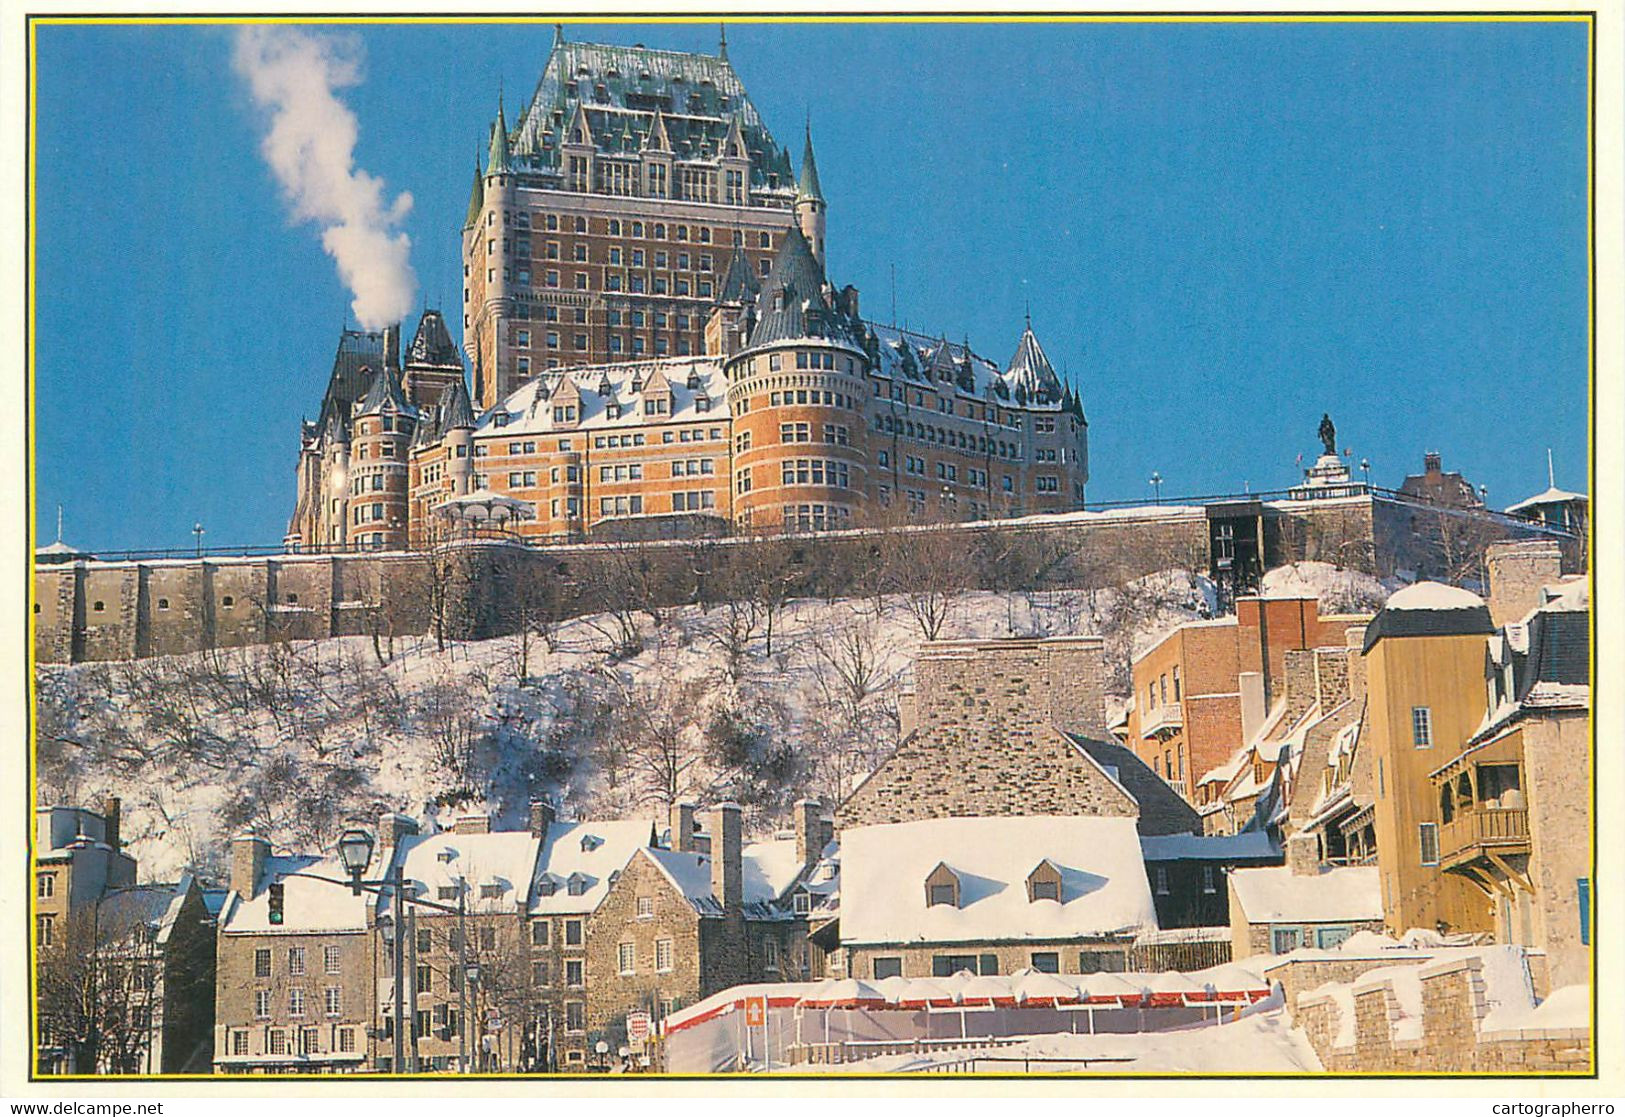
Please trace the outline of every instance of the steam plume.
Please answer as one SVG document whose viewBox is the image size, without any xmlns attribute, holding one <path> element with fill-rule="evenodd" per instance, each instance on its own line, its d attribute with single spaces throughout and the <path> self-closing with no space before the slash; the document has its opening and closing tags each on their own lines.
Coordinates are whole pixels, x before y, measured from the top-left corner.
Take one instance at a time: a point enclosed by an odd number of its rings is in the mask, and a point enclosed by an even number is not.
<svg viewBox="0 0 1625 1117">
<path fill-rule="evenodd" d="M 383 181 L 354 166 L 354 150 L 359 130 L 356 117 L 334 92 L 361 82 L 362 47 L 353 37 L 317 36 L 289 27 L 246 26 L 237 35 L 233 62 L 257 105 L 268 112 L 268 128 L 260 151 L 285 191 L 294 219 L 319 224 L 323 248 L 334 260 L 341 280 L 353 294 L 352 310 L 362 326 L 371 330 L 403 319 L 413 304 L 417 278 L 409 262 L 410 238 L 397 227 L 411 209 L 412 197 L 405 191 L 389 201 Z"/>
</svg>

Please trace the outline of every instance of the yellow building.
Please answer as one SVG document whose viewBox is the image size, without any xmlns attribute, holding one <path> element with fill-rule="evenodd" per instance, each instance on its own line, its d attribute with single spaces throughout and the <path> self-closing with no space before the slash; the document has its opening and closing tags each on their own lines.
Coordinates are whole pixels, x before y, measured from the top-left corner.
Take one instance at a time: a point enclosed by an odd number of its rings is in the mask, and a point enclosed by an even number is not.
<svg viewBox="0 0 1625 1117">
<path fill-rule="evenodd" d="M 1488 638 L 1494 629 L 1484 600 L 1465 590 L 1425 581 L 1395 593 L 1368 626 L 1364 647 L 1368 680 L 1368 703 L 1361 747 L 1370 749 L 1375 778 L 1374 816 L 1383 907 L 1389 932 L 1398 934 L 1415 927 L 1453 931 L 1491 931 L 1494 919 L 1485 893 L 1458 876 L 1442 872 L 1437 806 L 1431 776 L 1444 760 L 1459 753 L 1484 721 L 1486 706 L 1483 672 Z"/>
</svg>

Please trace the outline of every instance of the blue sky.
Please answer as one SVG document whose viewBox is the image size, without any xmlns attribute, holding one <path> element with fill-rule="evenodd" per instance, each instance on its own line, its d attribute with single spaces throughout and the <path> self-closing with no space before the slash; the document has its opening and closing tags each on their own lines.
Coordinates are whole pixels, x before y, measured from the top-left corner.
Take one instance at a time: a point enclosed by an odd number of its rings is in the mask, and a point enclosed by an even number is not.
<svg viewBox="0 0 1625 1117">
<path fill-rule="evenodd" d="M 1287 486 L 1324 410 L 1378 483 L 1395 485 L 1434 448 L 1502 506 L 1545 487 L 1548 445 L 1562 486 L 1587 485 L 1586 29 L 1584 24 L 729 26 L 729 56 L 771 129 L 799 155 L 801 121 L 810 112 L 829 214 L 831 278 L 859 286 L 868 315 L 889 318 L 893 266 L 899 319 L 1008 360 L 1027 305 L 1047 352 L 1081 390 L 1091 426 L 1091 501 L 1144 498 L 1155 470 L 1167 496 Z M 37 500 L 41 542 L 54 537 L 56 504 L 65 504 L 68 541 L 90 548 L 189 546 L 198 520 L 210 545 L 277 543 L 291 509 L 300 416 L 314 415 L 350 301 L 311 225 L 295 225 L 259 152 L 262 121 L 232 68 L 230 27 L 41 27 L 38 36 Z M 543 25 L 325 29 L 362 38 L 366 80 L 341 94 L 360 120 L 357 164 L 415 200 L 407 221 L 421 300 L 459 316 L 459 232 L 475 153 L 503 85 L 512 111 L 541 75 L 553 28 Z M 567 26 L 571 38 L 715 51 L 716 25 Z"/>
</svg>

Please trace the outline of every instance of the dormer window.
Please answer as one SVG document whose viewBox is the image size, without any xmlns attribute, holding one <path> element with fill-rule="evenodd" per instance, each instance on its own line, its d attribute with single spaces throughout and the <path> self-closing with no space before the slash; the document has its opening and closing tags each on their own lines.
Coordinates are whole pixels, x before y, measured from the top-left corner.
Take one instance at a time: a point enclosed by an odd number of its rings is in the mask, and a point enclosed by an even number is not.
<svg viewBox="0 0 1625 1117">
<path fill-rule="evenodd" d="M 794 913 L 798 915 L 809 915 L 812 909 L 812 897 L 810 893 L 804 890 L 798 890 L 792 898 L 792 905 Z"/>
<path fill-rule="evenodd" d="M 492 883 L 481 885 L 480 892 L 481 899 L 495 899 L 500 898 L 503 893 L 504 889 L 500 884 Z"/>
<path fill-rule="evenodd" d="M 538 885 L 538 894 L 543 897 L 550 897 L 556 894 L 557 888 L 557 883 L 553 878 L 544 876 L 540 881 Z"/>
<path fill-rule="evenodd" d="M 440 851 L 437 855 L 437 860 L 442 863 L 449 863 L 455 859 L 456 853 L 452 850 L 447 849 Z"/>
<path fill-rule="evenodd" d="M 580 848 L 583 853 L 590 852 L 597 848 L 601 843 L 600 839 L 593 835 L 588 834 L 581 837 L 580 844 Z"/>
<path fill-rule="evenodd" d="M 960 880 L 956 873 L 944 863 L 940 863 L 928 876 L 925 881 L 926 907 L 945 905 L 957 908 L 961 903 Z"/>
<path fill-rule="evenodd" d="M 577 897 L 584 895 L 588 887 L 588 879 L 583 874 L 575 873 L 568 878 L 567 885 L 567 895 Z"/>
<path fill-rule="evenodd" d="M 1059 869 L 1053 862 L 1046 858 L 1037 865 L 1029 875 L 1026 882 L 1029 902 L 1050 901 L 1060 902 L 1061 896 L 1061 874 Z"/>
</svg>

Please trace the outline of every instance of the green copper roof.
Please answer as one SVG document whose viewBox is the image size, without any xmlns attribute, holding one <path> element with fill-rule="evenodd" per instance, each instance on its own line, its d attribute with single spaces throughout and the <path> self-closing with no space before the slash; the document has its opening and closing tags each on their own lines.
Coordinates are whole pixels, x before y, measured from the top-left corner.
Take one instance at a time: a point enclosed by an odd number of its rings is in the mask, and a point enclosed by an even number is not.
<svg viewBox="0 0 1625 1117">
<path fill-rule="evenodd" d="M 797 188 L 797 197 L 823 201 L 816 165 L 809 124 L 806 132 L 802 162 Z"/>
<path fill-rule="evenodd" d="M 492 130 L 488 163 L 488 173 L 495 174 L 509 172 L 509 149 L 508 132 L 503 109 L 500 100 L 498 114 Z"/>
<path fill-rule="evenodd" d="M 751 160 L 751 183 L 758 188 L 793 188 L 788 157 L 769 132 L 726 57 L 614 45 L 572 42 L 556 40 L 534 93 L 518 120 L 509 153 L 512 170 L 554 174 L 560 170 L 560 147 L 578 108 L 584 111 L 598 152 L 631 155 L 642 151 L 657 111 L 662 114 L 673 157 L 678 161 L 716 159 L 733 123 L 737 121 Z"/>
<path fill-rule="evenodd" d="M 464 229 L 473 227 L 477 223 L 483 207 L 483 176 L 477 159 L 476 162 L 469 204 L 465 220 Z"/>
</svg>

